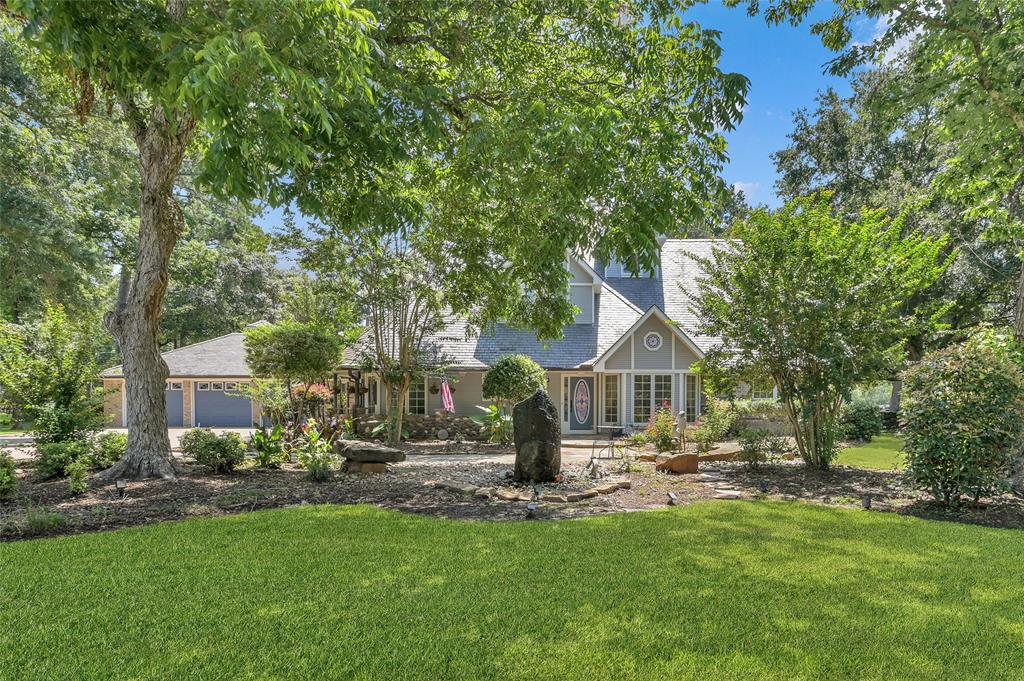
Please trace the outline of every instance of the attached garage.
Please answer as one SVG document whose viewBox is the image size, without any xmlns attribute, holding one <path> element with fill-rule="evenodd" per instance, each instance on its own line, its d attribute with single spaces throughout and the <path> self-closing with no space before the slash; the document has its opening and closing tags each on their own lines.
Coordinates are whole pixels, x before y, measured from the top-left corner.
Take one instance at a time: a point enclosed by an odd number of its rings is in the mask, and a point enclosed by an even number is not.
<svg viewBox="0 0 1024 681">
<path fill-rule="evenodd" d="M 238 386 L 240 382 L 211 380 L 211 381 L 198 380 L 193 382 L 194 390 L 193 402 L 194 408 L 193 424 L 200 427 L 253 427 L 253 410 L 251 400 L 237 395 Z"/>
<path fill-rule="evenodd" d="M 180 427 L 184 426 L 184 385 L 183 381 L 168 381 L 166 385 L 165 398 L 167 419 L 169 427 Z"/>
</svg>

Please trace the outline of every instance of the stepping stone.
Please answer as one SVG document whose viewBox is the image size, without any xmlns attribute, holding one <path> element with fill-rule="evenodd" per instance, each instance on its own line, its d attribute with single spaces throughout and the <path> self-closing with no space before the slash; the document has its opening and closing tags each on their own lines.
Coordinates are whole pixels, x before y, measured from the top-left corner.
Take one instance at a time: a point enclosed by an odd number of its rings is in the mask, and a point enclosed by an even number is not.
<svg viewBox="0 0 1024 681">
<path fill-rule="evenodd" d="M 486 487 L 481 487 L 474 492 L 473 496 L 477 498 L 485 498 L 489 499 L 494 493 L 493 488 Z"/>
<path fill-rule="evenodd" d="M 563 495 L 553 494 L 544 494 L 539 497 L 540 502 L 565 503 L 568 501 L 567 497 Z"/>
<path fill-rule="evenodd" d="M 710 473 L 702 473 L 698 475 L 701 481 L 721 481 L 725 479 L 721 475 Z"/>
<path fill-rule="evenodd" d="M 514 490 L 500 490 L 496 493 L 498 498 L 505 501 L 532 501 L 532 495 Z"/>
<path fill-rule="evenodd" d="M 593 489 L 581 492 L 575 493 L 571 493 L 567 495 L 567 500 L 570 502 L 575 502 L 591 498 L 598 496 L 598 492 Z"/>
<path fill-rule="evenodd" d="M 473 485 L 456 481 L 442 481 L 435 484 L 436 488 L 467 494 L 473 494 L 477 491 L 478 487 Z"/>
<path fill-rule="evenodd" d="M 607 483 L 609 484 L 604 484 L 597 487 L 595 489 L 598 494 L 609 494 L 613 493 L 619 489 L 618 483 Z"/>
<path fill-rule="evenodd" d="M 631 481 L 629 480 L 622 480 L 617 482 L 619 488 L 622 489 L 631 489 Z"/>
<path fill-rule="evenodd" d="M 740 499 L 741 497 L 740 493 L 736 491 L 720 491 L 712 497 L 715 499 L 733 500 Z"/>
</svg>

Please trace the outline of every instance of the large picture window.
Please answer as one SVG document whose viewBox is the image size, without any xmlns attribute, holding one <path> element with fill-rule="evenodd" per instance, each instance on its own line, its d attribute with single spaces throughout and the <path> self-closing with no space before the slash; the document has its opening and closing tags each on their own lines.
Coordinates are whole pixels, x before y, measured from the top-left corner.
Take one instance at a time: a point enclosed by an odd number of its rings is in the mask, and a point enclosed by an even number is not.
<svg viewBox="0 0 1024 681">
<path fill-rule="evenodd" d="M 604 376 L 604 422 L 608 424 L 617 424 L 619 421 L 619 376 L 614 374 Z"/>
<path fill-rule="evenodd" d="M 654 407 L 657 409 L 665 408 L 672 409 L 672 375 L 654 375 Z"/>
<path fill-rule="evenodd" d="M 408 396 L 408 410 L 410 414 L 422 415 L 426 414 L 426 392 L 424 379 L 416 379 L 411 383 Z"/>
</svg>

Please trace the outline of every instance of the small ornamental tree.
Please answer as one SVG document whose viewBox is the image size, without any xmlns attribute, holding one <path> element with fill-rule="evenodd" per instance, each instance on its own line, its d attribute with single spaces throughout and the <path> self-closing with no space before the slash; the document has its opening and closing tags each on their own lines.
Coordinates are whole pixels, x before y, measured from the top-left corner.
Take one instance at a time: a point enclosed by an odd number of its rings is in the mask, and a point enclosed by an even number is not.
<svg viewBox="0 0 1024 681">
<path fill-rule="evenodd" d="M 512 405 L 529 397 L 539 389 L 547 388 L 547 376 L 543 368 L 528 356 L 520 354 L 504 356 L 498 359 L 487 372 L 483 380 L 482 394 L 485 399 L 492 399 L 498 404 L 499 408 L 507 412 Z"/>
<path fill-rule="evenodd" d="M 906 394 L 902 415 L 902 424 L 906 436 L 907 474 L 915 486 L 927 490 L 944 505 L 957 505 L 965 494 L 975 500 L 1006 489 L 1011 467 L 1024 439 L 1024 374 L 1005 350 L 992 343 L 987 333 L 964 344 L 927 355 L 921 362 L 906 372 L 904 382 Z"/>
<path fill-rule="evenodd" d="M 932 284 L 945 269 L 940 256 L 946 240 L 917 235 L 902 236 L 899 221 L 886 220 L 881 211 L 865 211 L 855 223 L 833 216 L 827 195 L 790 202 L 774 213 L 761 209 L 733 229 L 735 240 L 716 246 L 710 258 L 697 259 L 704 271 L 694 308 L 703 334 L 720 337 L 722 345 L 709 351 L 703 361 L 705 368 L 768 377 L 778 386 L 781 402 L 795 435 L 797 449 L 807 464 L 827 469 L 837 449 L 839 410 L 857 383 L 885 376 L 902 356 L 905 338 L 933 326 L 933 310 L 912 305 L 915 295 Z"/>
<path fill-rule="evenodd" d="M 246 330 L 244 343 L 248 365 L 255 376 L 275 378 L 285 383 L 287 394 L 295 397 L 292 388 L 293 384 L 302 384 L 304 391 L 324 381 L 336 368 L 340 361 L 345 342 L 342 336 L 331 330 L 319 326 L 288 321 L 284 321 L 274 324 L 262 324 Z M 297 424 L 302 422 L 303 411 L 308 401 L 301 393 L 296 400 L 298 412 L 295 419 Z"/>
</svg>

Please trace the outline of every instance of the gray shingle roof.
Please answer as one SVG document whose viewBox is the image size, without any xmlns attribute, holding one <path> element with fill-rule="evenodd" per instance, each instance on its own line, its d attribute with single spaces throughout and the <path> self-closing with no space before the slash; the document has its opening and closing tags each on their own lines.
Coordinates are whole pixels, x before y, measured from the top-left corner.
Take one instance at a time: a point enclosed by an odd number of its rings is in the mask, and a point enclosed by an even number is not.
<svg viewBox="0 0 1024 681">
<path fill-rule="evenodd" d="M 661 277 L 648 279 L 615 277 L 605 278 L 598 295 L 593 324 L 578 324 L 566 328 L 564 338 L 546 343 L 539 341 L 533 333 L 499 324 L 492 332 L 473 335 L 465 319 L 451 318 L 444 329 L 430 339 L 432 350 L 454 369 L 485 369 L 503 354 L 525 353 L 547 369 L 572 369 L 589 367 L 625 334 L 650 307 L 657 306 L 703 351 L 707 351 L 718 339 L 697 335 L 697 321 L 690 309 L 700 275 L 699 267 L 691 256 L 709 257 L 714 246 L 725 246 L 724 240 L 688 239 L 665 241 L 661 256 Z M 242 332 L 224 336 L 163 353 L 172 377 L 241 377 L 250 375 L 245 356 Z M 360 349 L 358 345 L 346 353 L 345 366 L 359 365 Z M 120 366 L 105 370 L 102 376 L 115 377 L 123 375 Z"/>
<path fill-rule="evenodd" d="M 589 367 L 625 334 L 650 307 L 657 306 L 688 335 L 702 351 L 706 351 L 718 339 L 697 335 L 697 321 L 690 308 L 700 274 L 699 267 L 690 255 L 709 257 L 713 246 L 726 244 L 721 240 L 667 240 L 662 249 L 661 278 L 647 279 L 616 277 L 604 279 L 595 309 L 594 325 L 578 324 L 566 328 L 564 338 L 546 343 L 539 341 L 533 333 L 498 324 L 493 332 L 467 338 L 467 322 L 457 318 L 450 319 L 445 329 L 431 338 L 433 354 L 443 358 L 453 369 L 485 369 L 503 354 L 525 353 L 547 369 L 572 369 Z M 358 348 L 346 356 L 346 363 L 358 364 Z"/>
<path fill-rule="evenodd" d="M 162 357 L 167 362 L 171 377 L 220 377 L 229 378 L 250 376 L 250 371 L 247 363 L 243 343 L 244 333 L 232 333 L 223 336 L 162 353 Z M 122 366 L 116 366 L 101 372 L 104 377 L 122 377 Z"/>
</svg>

